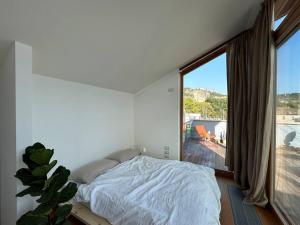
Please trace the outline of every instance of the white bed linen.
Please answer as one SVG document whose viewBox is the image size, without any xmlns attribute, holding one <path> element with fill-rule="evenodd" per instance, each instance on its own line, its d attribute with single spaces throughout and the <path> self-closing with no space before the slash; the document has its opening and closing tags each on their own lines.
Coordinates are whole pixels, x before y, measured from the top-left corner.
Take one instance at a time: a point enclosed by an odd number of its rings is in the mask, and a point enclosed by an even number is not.
<svg viewBox="0 0 300 225">
<path fill-rule="evenodd" d="M 214 170 L 204 166 L 196 165 L 191 163 L 172 160 L 165 160 L 157 159 L 145 156 L 138 156 L 133 159 L 118 165 L 97 178 L 89 184 L 80 184 L 74 200 L 81 202 L 89 202 L 91 211 L 96 214 L 107 219 L 113 225 L 219 225 L 220 205 L 220 192 L 214 174 Z"/>
</svg>

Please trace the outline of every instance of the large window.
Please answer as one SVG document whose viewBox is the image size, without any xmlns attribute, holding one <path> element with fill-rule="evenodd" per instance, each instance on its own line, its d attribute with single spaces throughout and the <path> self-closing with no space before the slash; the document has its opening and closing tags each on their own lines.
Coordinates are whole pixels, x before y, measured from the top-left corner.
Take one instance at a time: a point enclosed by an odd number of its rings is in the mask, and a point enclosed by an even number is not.
<svg viewBox="0 0 300 225">
<path fill-rule="evenodd" d="M 220 170 L 228 170 L 225 165 L 227 112 L 227 84 L 226 53 L 217 56 L 184 75 L 183 80 L 183 147 L 182 158 L 183 160 L 211 167 Z"/>
<path fill-rule="evenodd" d="M 275 162 L 275 171 L 274 194 L 273 204 L 291 224 L 298 224 L 300 220 L 300 31 L 298 30 L 284 43 L 277 49 L 277 80 L 276 113 L 276 139 Z"/>
<path fill-rule="evenodd" d="M 277 54 L 276 99 L 275 144 L 273 149 L 272 172 L 272 194 L 271 203 L 278 214 L 286 224 L 299 224 L 300 218 L 300 126 L 300 43 L 300 33 L 299 29 L 300 25 L 300 1 L 282 0 L 275 0 L 275 7 L 274 36 L 277 47 Z"/>
</svg>

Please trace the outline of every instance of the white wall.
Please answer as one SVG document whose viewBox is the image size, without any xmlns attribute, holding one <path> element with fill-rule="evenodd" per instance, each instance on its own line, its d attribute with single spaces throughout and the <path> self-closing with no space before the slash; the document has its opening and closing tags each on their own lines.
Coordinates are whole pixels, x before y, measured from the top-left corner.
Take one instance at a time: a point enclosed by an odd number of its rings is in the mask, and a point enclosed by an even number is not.
<svg viewBox="0 0 300 225">
<path fill-rule="evenodd" d="M 15 42 L 12 45 L 1 67 L 0 78 L 0 125 L 1 123 L 0 136 L 1 164 L 1 224 L 10 225 L 14 225 L 18 216 L 32 208 L 33 201 L 29 198 L 16 199 L 15 194 L 22 188 L 20 182 L 15 179 L 14 176 L 16 170 L 23 166 L 21 162 L 21 155 L 23 152 L 25 147 L 31 144 L 32 140 L 31 131 L 31 95 L 32 53 L 31 47 Z"/>
<path fill-rule="evenodd" d="M 33 126 L 33 137 L 34 141 L 40 141 L 48 147 L 55 149 L 54 159 L 58 159 L 59 163 L 72 170 L 77 168 L 91 161 L 103 158 L 115 151 L 134 146 L 134 97 L 132 94 L 110 90 L 82 84 L 37 75 L 33 75 L 33 106 L 32 110 Z"/>
<path fill-rule="evenodd" d="M 33 202 L 30 197 L 16 199 L 15 194 L 24 187 L 13 176 L 17 169 L 24 166 L 21 157 L 24 151 L 25 147 L 37 141 L 44 143 L 47 147 L 56 149 L 54 158 L 58 159 L 59 163 L 73 170 L 87 163 L 107 156 L 115 151 L 137 145 L 146 147 L 150 156 L 163 157 L 164 146 L 169 146 L 171 159 L 179 159 L 179 74 L 175 72 L 171 73 L 135 95 L 57 79 L 32 74 L 32 51 L 31 47 L 16 42 L 12 46 L 0 69 L 0 111 L 1 183 L 0 187 L 1 209 L 0 219 L 2 224 L 13 225 L 19 216 L 33 207 Z"/>
<path fill-rule="evenodd" d="M 179 159 L 180 151 L 179 151 L 180 143 L 179 139 L 180 135 L 179 128 L 180 130 L 180 109 L 179 111 L 180 100 L 179 75 L 177 71 L 174 71 L 138 93 L 135 96 L 135 141 L 137 145 L 147 148 L 147 154 L 157 157 L 164 158 L 164 146 L 169 146 L 170 150 L 170 159 Z"/>
<path fill-rule="evenodd" d="M 0 76 L 0 122 L 1 126 L 0 133 L 1 165 L 1 224 L 12 224 L 13 221 L 9 221 L 9 218 L 16 218 L 16 202 L 14 196 L 16 193 L 16 181 L 13 176 L 16 170 L 16 157 L 15 153 L 16 145 L 15 138 L 16 140 L 15 119 L 15 76 L 14 59 L 15 57 L 14 46 L 12 46 L 8 53 L 1 67 Z"/>
<path fill-rule="evenodd" d="M 16 167 L 17 169 L 21 168 L 25 166 L 22 159 L 22 156 L 26 147 L 32 144 L 32 77 L 31 79 L 32 72 L 32 47 L 16 42 L 15 45 L 15 69 L 16 79 L 15 83 L 16 87 L 15 89 L 16 99 L 16 116 L 15 114 L 16 122 Z M 32 197 L 28 196 L 17 199 L 17 217 L 19 217 L 29 210 L 33 208 L 33 202 Z M 17 184 L 17 193 L 25 188 L 18 179 Z"/>
</svg>

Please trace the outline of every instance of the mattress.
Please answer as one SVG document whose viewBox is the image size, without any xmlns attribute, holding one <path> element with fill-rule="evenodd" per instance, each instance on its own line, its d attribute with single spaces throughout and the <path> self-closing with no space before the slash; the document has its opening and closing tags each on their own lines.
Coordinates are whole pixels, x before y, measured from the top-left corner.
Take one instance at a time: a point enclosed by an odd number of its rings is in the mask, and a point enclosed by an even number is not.
<svg viewBox="0 0 300 225">
<path fill-rule="evenodd" d="M 185 224 L 190 225 L 219 225 L 220 205 L 220 191 L 215 178 L 213 169 L 207 167 L 186 162 L 181 162 L 173 160 L 165 160 L 157 159 L 146 156 L 138 156 L 133 159 L 120 164 L 101 175 L 89 184 L 83 184 L 79 185 L 75 200 L 89 205 L 90 210 L 97 215 L 107 219 L 113 225 L 181 225 Z"/>
</svg>

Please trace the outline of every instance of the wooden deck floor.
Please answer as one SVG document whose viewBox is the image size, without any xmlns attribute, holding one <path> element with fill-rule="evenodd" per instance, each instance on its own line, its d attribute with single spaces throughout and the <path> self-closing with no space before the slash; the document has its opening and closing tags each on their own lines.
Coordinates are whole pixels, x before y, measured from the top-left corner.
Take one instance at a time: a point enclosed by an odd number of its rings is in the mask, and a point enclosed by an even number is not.
<svg viewBox="0 0 300 225">
<path fill-rule="evenodd" d="M 287 216 L 294 222 L 299 221 L 300 217 L 300 210 L 299 212 L 300 206 L 300 148 L 296 148 L 288 146 L 283 146 L 276 149 L 276 168 L 275 191 L 275 204 L 278 205 L 285 214 Z"/>
<path fill-rule="evenodd" d="M 204 165 L 215 169 L 227 171 L 228 169 L 225 165 L 225 158 L 226 148 L 222 145 L 205 140 L 195 139 L 191 138 L 187 138 L 185 141 L 184 145 L 183 154 L 183 160 L 197 164 Z"/>
</svg>

